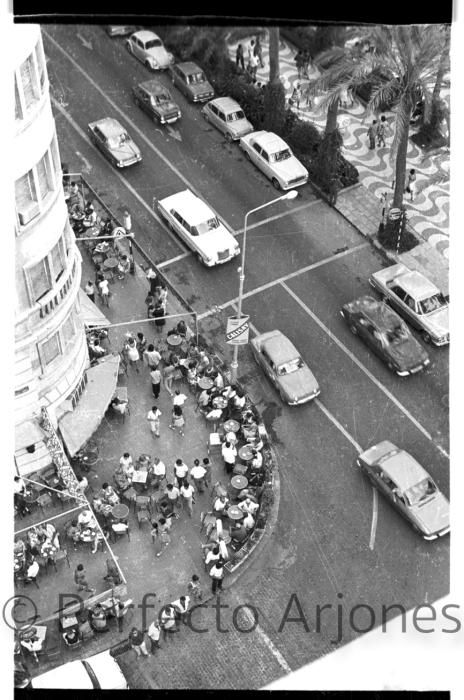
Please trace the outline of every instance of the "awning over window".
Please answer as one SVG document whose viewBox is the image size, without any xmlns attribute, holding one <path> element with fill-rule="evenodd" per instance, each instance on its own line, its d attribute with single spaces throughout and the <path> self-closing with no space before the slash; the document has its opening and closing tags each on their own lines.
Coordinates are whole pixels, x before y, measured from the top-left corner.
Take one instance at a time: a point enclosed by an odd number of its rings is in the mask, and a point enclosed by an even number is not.
<svg viewBox="0 0 464 700">
<path fill-rule="evenodd" d="M 110 321 L 106 317 L 98 308 L 95 303 L 91 301 L 83 289 L 79 289 L 79 299 L 81 307 L 80 316 L 87 328 L 98 327 L 105 327 L 110 325 Z"/>
<path fill-rule="evenodd" d="M 43 441 L 44 437 L 44 433 L 36 421 L 31 420 L 27 420 L 22 423 L 15 426 L 15 451 L 17 452 L 29 446 L 37 443 Z"/>
<path fill-rule="evenodd" d="M 78 451 L 97 429 L 108 407 L 115 390 L 118 377 L 119 356 L 110 355 L 102 359 L 99 364 L 87 370 L 88 383 L 81 396 L 78 404 L 74 411 L 65 414 L 59 422 L 59 428 L 71 458 Z"/>
</svg>

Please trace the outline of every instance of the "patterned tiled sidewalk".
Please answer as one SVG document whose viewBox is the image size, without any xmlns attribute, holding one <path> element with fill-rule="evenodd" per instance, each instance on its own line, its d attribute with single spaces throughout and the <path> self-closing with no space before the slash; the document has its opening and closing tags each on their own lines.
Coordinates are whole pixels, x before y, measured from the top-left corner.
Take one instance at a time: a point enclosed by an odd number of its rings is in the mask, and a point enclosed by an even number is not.
<svg viewBox="0 0 464 700">
<path fill-rule="evenodd" d="M 410 226 L 421 238 L 432 246 L 447 260 L 449 252 L 449 176 L 450 158 L 448 149 L 442 148 L 426 154 L 413 143 L 410 138 L 407 155 L 407 170 L 415 167 L 417 174 L 417 195 L 413 203 L 405 199 Z M 371 151 L 368 147 L 367 129 L 374 117 L 359 101 L 355 101 L 351 107 L 339 109 L 339 127 L 344 140 L 343 148 L 345 157 L 358 168 L 361 184 L 379 198 L 385 192 L 392 194 L 392 167 L 389 161 L 389 149 L 393 136 L 393 128 L 386 139 L 387 146 Z M 299 80 L 294 60 L 297 49 L 290 45 L 288 41 L 281 39 L 279 56 L 281 79 L 286 91 L 287 99 L 291 95 L 295 83 L 300 81 L 303 93 L 308 80 Z M 313 99 L 312 108 L 307 107 L 304 96 L 300 108 L 295 110 L 302 119 L 310 121 L 322 130 L 325 126 L 326 117 L 325 113 L 317 109 L 318 98 Z M 265 35 L 261 40 L 264 68 L 259 68 L 257 74 L 257 82 L 267 82 L 269 75 L 269 48 L 268 39 Z M 230 57 L 234 61 L 237 42 L 229 44 Z M 317 78 L 319 73 L 316 67 L 312 66 L 309 73 L 309 79 Z M 442 90 L 442 97 L 449 103 L 450 92 L 448 87 Z M 384 112 L 391 126 L 394 117 L 393 112 Z M 247 44 L 251 37 L 239 40 L 243 45 Z M 411 127 L 410 136 L 415 132 Z"/>
</svg>

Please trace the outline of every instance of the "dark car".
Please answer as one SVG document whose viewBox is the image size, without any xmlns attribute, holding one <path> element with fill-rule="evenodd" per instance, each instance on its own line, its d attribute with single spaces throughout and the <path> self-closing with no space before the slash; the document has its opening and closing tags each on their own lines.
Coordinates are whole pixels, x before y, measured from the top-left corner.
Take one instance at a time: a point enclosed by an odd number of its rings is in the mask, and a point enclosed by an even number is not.
<svg viewBox="0 0 464 700">
<path fill-rule="evenodd" d="M 398 315 L 384 303 L 366 295 L 343 306 L 341 310 L 341 314 L 347 322 L 352 333 L 359 336 L 374 353 L 387 363 L 388 368 L 400 376 L 407 376 L 423 370 L 430 362 L 427 352 L 413 336 L 406 325 Z"/>
<path fill-rule="evenodd" d="M 119 168 L 126 167 L 134 164 L 140 162 L 142 158 L 140 150 L 131 138 L 125 129 L 116 119 L 107 117 L 88 124 L 88 130 L 90 138 L 97 147 L 110 161 L 114 165 Z"/>
<path fill-rule="evenodd" d="M 214 91 L 211 85 L 208 81 L 203 71 L 194 62 L 184 62 L 173 65 L 169 68 L 173 84 L 190 100 L 194 102 L 204 102 L 211 99 L 214 95 Z"/>
<path fill-rule="evenodd" d="M 169 124 L 174 122 L 181 117 L 181 112 L 178 106 L 173 100 L 169 91 L 156 80 L 149 80 L 136 85 L 132 90 L 135 103 L 157 122 L 161 124 Z"/>
</svg>

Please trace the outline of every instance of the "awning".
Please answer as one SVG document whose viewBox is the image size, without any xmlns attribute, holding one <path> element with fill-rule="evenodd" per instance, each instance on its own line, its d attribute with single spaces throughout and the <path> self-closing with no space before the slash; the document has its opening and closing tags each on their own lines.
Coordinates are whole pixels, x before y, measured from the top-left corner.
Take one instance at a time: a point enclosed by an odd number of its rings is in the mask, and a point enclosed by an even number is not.
<svg viewBox="0 0 464 700">
<path fill-rule="evenodd" d="M 110 325 L 110 321 L 106 317 L 98 308 L 95 303 L 91 301 L 86 293 L 80 287 L 79 292 L 79 298 L 81 309 L 80 314 L 79 314 L 87 328 L 96 327 L 105 327 Z"/>
<path fill-rule="evenodd" d="M 109 355 L 102 359 L 99 364 L 87 370 L 87 384 L 74 411 L 65 414 L 59 422 L 59 428 L 71 458 L 78 451 L 97 429 L 107 409 L 115 390 L 118 377 L 118 370 L 120 360 L 119 356 Z"/>
<path fill-rule="evenodd" d="M 22 423 L 15 426 L 15 450 L 16 452 L 29 446 L 37 443 L 43 441 L 45 435 L 37 422 L 31 420 L 27 420 Z"/>
</svg>

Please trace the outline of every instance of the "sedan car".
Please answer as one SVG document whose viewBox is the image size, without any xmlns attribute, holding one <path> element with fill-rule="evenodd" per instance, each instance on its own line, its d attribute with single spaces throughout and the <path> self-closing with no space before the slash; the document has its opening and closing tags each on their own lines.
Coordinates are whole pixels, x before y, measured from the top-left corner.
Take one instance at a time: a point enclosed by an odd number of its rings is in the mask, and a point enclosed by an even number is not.
<svg viewBox="0 0 464 700">
<path fill-rule="evenodd" d="M 279 392 L 282 400 L 291 405 L 297 405 L 310 401 L 320 394 L 320 389 L 317 381 L 297 350 L 290 340 L 278 329 L 255 336 L 251 341 L 251 348 L 255 359 L 262 367 Z"/>
<path fill-rule="evenodd" d="M 341 310 L 341 314 L 347 322 L 352 333 L 359 336 L 375 354 L 387 363 L 388 368 L 400 376 L 407 376 L 423 370 L 430 362 L 427 352 L 413 336 L 406 325 L 397 314 L 384 303 L 366 295 L 344 305 Z"/>
<path fill-rule="evenodd" d="M 209 267 L 225 263 L 240 253 L 240 247 L 233 234 L 219 219 L 210 206 L 188 189 L 159 200 L 154 200 L 154 205 L 169 224 L 170 228 L 176 232 L 196 254 L 200 262 Z"/>
<path fill-rule="evenodd" d="M 168 90 L 155 80 L 149 80 L 141 83 L 135 86 L 132 91 L 135 103 L 149 115 L 156 122 L 162 124 L 169 124 L 174 122 L 181 117 L 181 112 L 179 107 L 173 100 Z"/>
<path fill-rule="evenodd" d="M 165 49 L 162 41 L 156 33 L 146 30 L 140 30 L 131 35 L 126 41 L 126 46 L 129 52 L 135 56 L 139 60 L 150 70 L 160 70 L 167 69 L 173 63 L 174 59 L 173 55 Z"/>
<path fill-rule="evenodd" d="M 246 118 L 244 113 L 239 104 L 231 98 L 227 97 L 223 97 L 209 101 L 201 110 L 203 117 L 225 135 L 226 141 L 238 140 L 243 136 L 253 131 L 253 126 Z"/>
<path fill-rule="evenodd" d="M 214 89 L 208 81 L 203 71 L 193 62 L 182 62 L 170 67 L 170 71 L 173 84 L 192 102 L 204 102 L 214 97 Z"/>
<path fill-rule="evenodd" d="M 88 658 L 70 661 L 36 676 L 32 680 L 32 688 L 37 689 L 56 689 L 60 688 L 93 690 L 98 689 L 128 689 L 128 683 L 119 665 L 107 649 Z"/>
<path fill-rule="evenodd" d="M 115 118 L 104 118 L 88 124 L 89 135 L 91 139 L 107 158 L 118 168 L 126 167 L 141 161 L 142 159 L 141 153 L 138 147 L 133 141 L 123 126 Z"/>
<path fill-rule="evenodd" d="M 136 31 L 136 27 L 132 25 L 105 25 L 105 30 L 109 37 L 121 36 L 126 36 Z"/>
<path fill-rule="evenodd" d="M 437 346 L 448 344 L 450 339 L 449 326 L 449 312 L 448 301 L 437 287 L 418 271 L 414 271 L 399 263 L 372 274 L 369 280 L 370 284 L 388 301 L 390 305 L 414 327 L 420 331 L 425 341 L 430 342 Z"/>
<path fill-rule="evenodd" d="M 447 534 L 450 530 L 449 502 L 439 489 L 425 469 L 407 452 L 397 447 L 388 440 L 384 440 L 359 455 L 357 459 L 357 465 L 368 477 L 372 483 L 426 540 L 432 540 Z"/>
<path fill-rule="evenodd" d="M 256 131 L 240 138 L 240 147 L 244 150 L 246 157 L 254 163 L 272 182 L 276 189 L 289 190 L 306 183 L 308 179 L 308 171 L 293 154 L 291 150 L 284 140 L 274 133 L 265 131 Z"/>
</svg>

